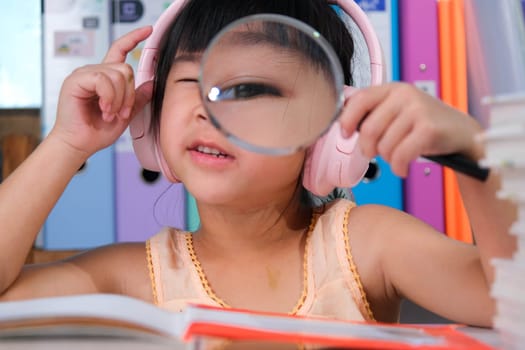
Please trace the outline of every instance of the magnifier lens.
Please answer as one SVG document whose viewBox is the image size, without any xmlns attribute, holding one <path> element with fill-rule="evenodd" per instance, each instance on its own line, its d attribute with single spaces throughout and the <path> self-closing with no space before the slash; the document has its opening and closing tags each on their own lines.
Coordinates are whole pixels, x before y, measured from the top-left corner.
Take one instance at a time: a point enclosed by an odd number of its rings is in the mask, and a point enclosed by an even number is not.
<svg viewBox="0 0 525 350">
<path fill-rule="evenodd" d="M 317 32 L 303 23 L 285 16 L 265 14 L 247 17 L 228 26 L 215 37 L 205 52 L 201 68 L 200 84 L 205 105 L 215 126 L 237 144 L 251 151 L 269 154 L 287 154 L 308 146 L 327 130 L 338 115 L 343 102 L 343 75 L 336 57 L 331 48 Z"/>
</svg>

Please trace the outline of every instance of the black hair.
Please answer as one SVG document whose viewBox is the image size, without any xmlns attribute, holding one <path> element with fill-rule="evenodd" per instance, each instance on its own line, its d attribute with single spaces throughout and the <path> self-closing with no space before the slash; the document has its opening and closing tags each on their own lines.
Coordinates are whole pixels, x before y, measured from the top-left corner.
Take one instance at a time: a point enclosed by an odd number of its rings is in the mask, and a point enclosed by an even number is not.
<svg viewBox="0 0 525 350">
<path fill-rule="evenodd" d="M 352 80 L 350 63 L 354 52 L 354 45 L 351 35 L 343 22 L 331 7 L 326 0 L 188 0 L 179 13 L 171 26 L 164 36 L 161 44 L 158 61 L 155 70 L 155 77 L 154 92 L 152 102 L 152 121 L 151 126 L 153 135 L 158 135 L 160 121 L 160 117 L 168 73 L 178 52 L 195 53 L 203 52 L 216 34 L 227 25 L 236 20 L 249 15 L 265 13 L 279 14 L 291 17 L 301 21 L 316 29 L 330 44 L 336 53 L 343 69 L 345 85 L 352 85 Z"/>
<path fill-rule="evenodd" d="M 345 24 L 339 17 L 327 0 L 187 0 L 162 39 L 155 71 L 154 91 L 151 106 L 152 118 L 150 127 L 154 137 L 158 137 L 160 118 L 168 74 L 172 66 L 177 53 L 200 53 L 204 51 L 213 38 L 219 31 L 232 22 L 246 16 L 265 13 L 283 15 L 294 18 L 305 23 L 318 31 L 328 42 L 334 50 L 340 62 L 343 72 L 345 85 L 352 85 L 351 64 L 354 51 L 354 44 L 353 39 Z M 336 189 L 329 196 L 323 198 L 315 197 L 323 202 L 329 201 L 335 197 L 349 198 L 350 194 L 346 190 Z M 308 195 L 302 199 L 312 197 Z"/>
</svg>

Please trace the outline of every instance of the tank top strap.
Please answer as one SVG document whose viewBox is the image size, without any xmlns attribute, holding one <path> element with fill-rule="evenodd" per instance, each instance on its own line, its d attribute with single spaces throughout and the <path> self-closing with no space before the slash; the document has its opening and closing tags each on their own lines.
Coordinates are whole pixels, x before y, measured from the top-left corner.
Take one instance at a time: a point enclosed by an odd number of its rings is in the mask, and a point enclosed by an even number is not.
<svg viewBox="0 0 525 350">
<path fill-rule="evenodd" d="M 374 318 L 361 281 L 358 270 L 353 260 L 348 227 L 349 214 L 356 203 L 343 199 L 338 199 L 326 205 L 319 217 L 311 238 L 308 260 L 308 294 L 304 307 L 299 313 L 314 316 L 323 316 L 346 320 L 363 320 L 372 321 Z"/>
<path fill-rule="evenodd" d="M 165 228 L 145 242 L 146 246 L 148 261 L 148 266 L 155 305 L 176 312 L 183 310 L 188 303 L 196 303 L 210 305 L 216 305 L 208 296 L 204 290 L 188 251 L 185 236 L 190 233 L 170 228 Z"/>
</svg>

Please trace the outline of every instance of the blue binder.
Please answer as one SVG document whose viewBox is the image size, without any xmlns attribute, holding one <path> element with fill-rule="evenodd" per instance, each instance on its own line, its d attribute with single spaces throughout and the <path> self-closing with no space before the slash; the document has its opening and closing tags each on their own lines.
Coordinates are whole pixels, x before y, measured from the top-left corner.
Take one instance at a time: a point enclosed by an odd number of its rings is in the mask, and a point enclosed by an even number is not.
<svg viewBox="0 0 525 350">
<path fill-rule="evenodd" d="M 78 67 L 101 62 L 109 47 L 110 15 L 110 0 L 93 1 L 89 0 L 76 0 L 64 2 L 43 2 L 43 75 L 42 132 L 44 136 L 48 134 L 54 124 L 60 88 L 65 77 Z M 109 147 L 92 156 L 86 163 L 84 168 L 75 175 L 49 216 L 40 235 L 35 244 L 39 247 L 50 250 L 86 249 L 111 243 L 115 241 L 114 180 L 114 147 Z"/>
<path fill-rule="evenodd" d="M 401 179 L 392 173 L 389 164 L 380 157 L 376 157 L 370 164 L 369 169 L 365 177 L 357 186 L 352 189 L 357 205 L 368 204 L 380 204 L 403 210 L 403 188 Z"/>
<path fill-rule="evenodd" d="M 394 81 L 399 80 L 400 76 L 399 51 L 399 29 L 398 0 L 381 0 L 377 1 L 363 0 L 356 0 L 356 2 L 367 14 L 377 34 L 383 49 L 387 68 L 387 81 Z M 357 204 L 382 204 L 403 210 L 403 181 L 391 171 L 389 164 L 380 157 L 377 157 L 371 162 L 369 170 L 365 179 L 352 189 Z"/>
<path fill-rule="evenodd" d="M 86 249 L 113 243 L 115 239 L 114 187 L 113 170 L 114 155 L 113 148 L 108 148 L 95 154 L 88 160 L 83 168 L 74 177 L 59 200 L 46 221 L 43 240 L 43 248 L 50 250 Z"/>
</svg>

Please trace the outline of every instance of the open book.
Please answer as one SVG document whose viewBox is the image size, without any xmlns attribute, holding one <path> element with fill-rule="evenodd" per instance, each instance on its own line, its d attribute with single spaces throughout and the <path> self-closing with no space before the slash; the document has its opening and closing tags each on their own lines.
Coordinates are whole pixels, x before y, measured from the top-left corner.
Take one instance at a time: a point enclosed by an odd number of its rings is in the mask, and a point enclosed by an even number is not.
<svg viewBox="0 0 525 350">
<path fill-rule="evenodd" d="M 216 337 L 239 340 L 265 340 L 292 343 L 304 343 L 365 349 L 411 349 L 415 348 L 436 349 L 492 349 L 459 331 L 455 325 L 438 326 L 394 325 L 377 323 L 347 322 L 270 313 L 231 309 L 225 309 L 200 305 L 190 305 L 182 313 L 172 313 L 140 300 L 124 296 L 104 294 L 85 295 L 43 298 L 20 301 L 0 302 L 0 331 L 48 325 L 94 325 L 138 331 L 175 339 L 186 341 L 199 337 Z"/>
</svg>

